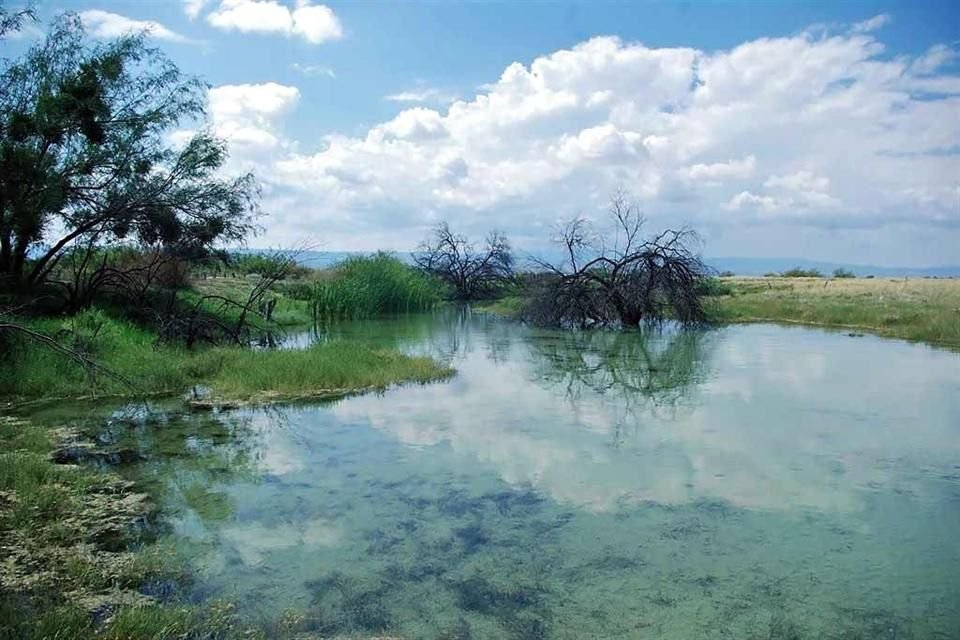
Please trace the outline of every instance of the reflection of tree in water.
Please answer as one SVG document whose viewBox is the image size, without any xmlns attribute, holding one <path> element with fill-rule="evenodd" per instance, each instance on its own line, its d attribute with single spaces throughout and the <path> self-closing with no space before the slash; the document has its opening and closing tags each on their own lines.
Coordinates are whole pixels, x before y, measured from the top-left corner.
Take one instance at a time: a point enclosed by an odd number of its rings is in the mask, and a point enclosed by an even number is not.
<svg viewBox="0 0 960 640">
<path fill-rule="evenodd" d="M 590 395 L 601 395 L 603 404 L 615 406 L 619 415 L 614 425 L 614 445 L 620 446 L 625 426 L 639 425 L 642 410 L 657 415 L 665 411 L 673 415 L 682 408 L 694 389 L 707 375 L 706 359 L 710 343 L 710 334 L 705 331 L 653 327 L 631 332 L 593 331 L 559 333 L 555 332 L 533 334 L 530 341 L 535 374 L 539 379 L 562 387 L 568 400 L 573 404 L 584 402 Z"/>
</svg>

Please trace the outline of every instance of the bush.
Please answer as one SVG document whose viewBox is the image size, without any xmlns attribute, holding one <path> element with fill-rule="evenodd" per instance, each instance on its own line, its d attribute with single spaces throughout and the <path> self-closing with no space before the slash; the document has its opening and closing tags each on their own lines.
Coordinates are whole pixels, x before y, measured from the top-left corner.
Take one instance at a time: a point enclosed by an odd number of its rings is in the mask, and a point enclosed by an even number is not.
<svg viewBox="0 0 960 640">
<path fill-rule="evenodd" d="M 803 269 L 798 267 L 782 272 L 781 277 L 794 278 L 820 278 L 824 276 L 818 269 Z"/>
<path fill-rule="evenodd" d="M 703 296 L 716 296 L 731 295 L 735 292 L 732 285 L 722 281 L 718 278 L 709 278 L 703 280 L 698 284 L 697 291 L 698 295 Z"/>
<path fill-rule="evenodd" d="M 851 271 L 843 268 L 838 268 L 833 271 L 833 278 L 856 278 L 856 274 Z"/>
</svg>

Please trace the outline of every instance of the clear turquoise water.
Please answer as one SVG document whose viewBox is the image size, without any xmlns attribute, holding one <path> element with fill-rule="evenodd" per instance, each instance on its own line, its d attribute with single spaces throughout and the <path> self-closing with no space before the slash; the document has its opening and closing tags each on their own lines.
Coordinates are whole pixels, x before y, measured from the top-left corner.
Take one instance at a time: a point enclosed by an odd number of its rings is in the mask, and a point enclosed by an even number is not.
<svg viewBox="0 0 960 640">
<path fill-rule="evenodd" d="M 289 610 L 304 616 L 302 627 L 322 635 L 390 633 L 407 638 L 960 638 L 960 355 L 918 345 L 807 329 L 757 325 L 694 333 L 582 334 L 536 331 L 477 315 L 451 313 L 348 325 L 321 333 L 319 338 L 350 337 L 440 357 L 459 370 L 450 382 L 400 388 L 332 403 L 194 415 L 175 411 L 116 414 L 109 430 L 135 442 L 149 457 L 125 472 L 158 488 L 177 544 L 193 560 L 202 596 L 234 598 L 254 617 L 271 618 Z"/>
</svg>

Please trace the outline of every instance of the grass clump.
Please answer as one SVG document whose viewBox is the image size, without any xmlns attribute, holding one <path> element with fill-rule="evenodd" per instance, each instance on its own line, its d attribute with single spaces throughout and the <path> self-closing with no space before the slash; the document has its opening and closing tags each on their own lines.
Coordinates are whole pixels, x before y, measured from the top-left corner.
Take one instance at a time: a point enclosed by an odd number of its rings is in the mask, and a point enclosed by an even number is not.
<svg viewBox="0 0 960 640">
<path fill-rule="evenodd" d="M 71 318 L 31 320 L 29 326 L 78 348 L 105 367 L 134 384 L 133 389 L 112 376 L 95 375 L 68 358 L 32 341 L 9 336 L 1 346 L 5 366 L 0 369 L 0 396 L 13 400 L 65 398 L 111 395 L 124 396 L 178 394 L 195 385 L 207 385 L 216 397 L 226 399 L 305 397 L 328 390 L 353 391 L 383 387 L 408 381 L 423 382 L 440 379 L 452 374 L 451 370 L 427 358 L 408 357 L 395 351 L 373 349 L 357 344 L 338 342 L 319 344 L 304 350 L 256 350 L 240 347 L 213 347 L 195 350 L 158 342 L 154 334 L 125 320 L 116 318 L 94 308 Z"/>
<path fill-rule="evenodd" d="M 315 283 L 311 292 L 314 312 L 318 319 L 367 318 L 393 313 L 403 313 L 430 310 L 444 299 L 444 286 L 436 279 L 404 263 L 394 256 L 382 252 L 368 257 L 354 257 L 346 259 L 334 268 L 328 278 Z"/>
<path fill-rule="evenodd" d="M 524 297 L 517 295 L 513 295 L 490 301 L 483 301 L 477 305 L 480 310 L 490 314 L 504 318 L 517 318 L 520 316 L 525 304 Z"/>
<path fill-rule="evenodd" d="M 411 357 L 395 351 L 370 348 L 360 344 L 338 341 L 313 346 L 305 350 L 255 351 L 235 349 L 216 349 L 209 356 L 220 359 L 216 373 L 209 377 L 208 382 L 217 396 L 232 399 L 246 399 L 274 395 L 290 397 L 307 396 L 330 391 L 350 391 L 373 388 L 383 388 L 399 382 L 413 382 L 424 383 L 444 378 L 452 374 L 452 370 L 427 357 Z"/>
<path fill-rule="evenodd" d="M 735 322 L 772 321 L 832 326 L 870 332 L 880 335 L 960 349 L 960 280 L 954 279 L 866 279 L 844 278 L 833 280 L 821 278 L 788 281 L 762 278 L 736 278 L 727 281 L 732 290 L 729 294 L 713 297 L 713 316 L 717 321 Z"/>
</svg>

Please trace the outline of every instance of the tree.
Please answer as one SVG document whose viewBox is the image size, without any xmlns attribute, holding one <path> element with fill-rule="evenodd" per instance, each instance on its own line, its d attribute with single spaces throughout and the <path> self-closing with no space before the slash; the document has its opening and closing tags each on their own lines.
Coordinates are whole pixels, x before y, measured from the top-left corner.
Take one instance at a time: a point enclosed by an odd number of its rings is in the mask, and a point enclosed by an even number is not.
<svg viewBox="0 0 960 640">
<path fill-rule="evenodd" d="M 205 132 L 197 133 L 180 148 L 170 147 L 166 136 L 176 126 L 202 118 L 205 101 L 203 83 L 187 77 L 157 49 L 147 46 L 144 34 L 123 37 L 103 44 L 90 44 L 77 16 L 67 15 L 54 22 L 45 40 L 31 48 L 19 61 L 4 61 L 0 79 L 0 285 L 28 291 L 50 279 L 62 257 L 124 243 L 172 254 L 193 256 L 210 252 L 219 242 L 241 240 L 251 229 L 257 210 L 258 187 L 250 174 L 229 181 L 218 176 L 226 158 L 225 144 Z"/>
<path fill-rule="evenodd" d="M 4 37 L 8 33 L 19 31 L 22 27 L 24 21 L 36 19 L 34 10 L 31 2 L 29 6 L 10 12 L 0 4 L 0 37 Z"/>
<path fill-rule="evenodd" d="M 588 327 L 618 325 L 624 327 L 635 327 L 645 321 L 658 321 L 670 317 L 686 324 L 706 321 L 706 315 L 699 294 L 710 271 L 692 249 L 698 237 L 689 229 L 668 229 L 645 241 L 641 235 L 646 220 L 638 207 L 629 203 L 621 191 L 611 199 L 609 211 L 613 224 L 607 235 L 597 234 L 584 218 L 575 219 L 560 230 L 558 241 L 562 245 L 565 258 L 559 265 L 537 260 L 544 272 L 524 313 L 528 320 L 540 325 Z"/>
<path fill-rule="evenodd" d="M 510 246 L 505 235 L 495 231 L 488 235 L 482 248 L 478 249 L 464 236 L 453 233 L 444 221 L 435 227 L 431 237 L 422 243 L 420 250 L 414 257 L 418 266 L 425 271 L 436 276 L 452 287 L 456 298 L 462 300 L 482 299 L 492 295 L 513 277 L 513 259 Z"/>
</svg>

